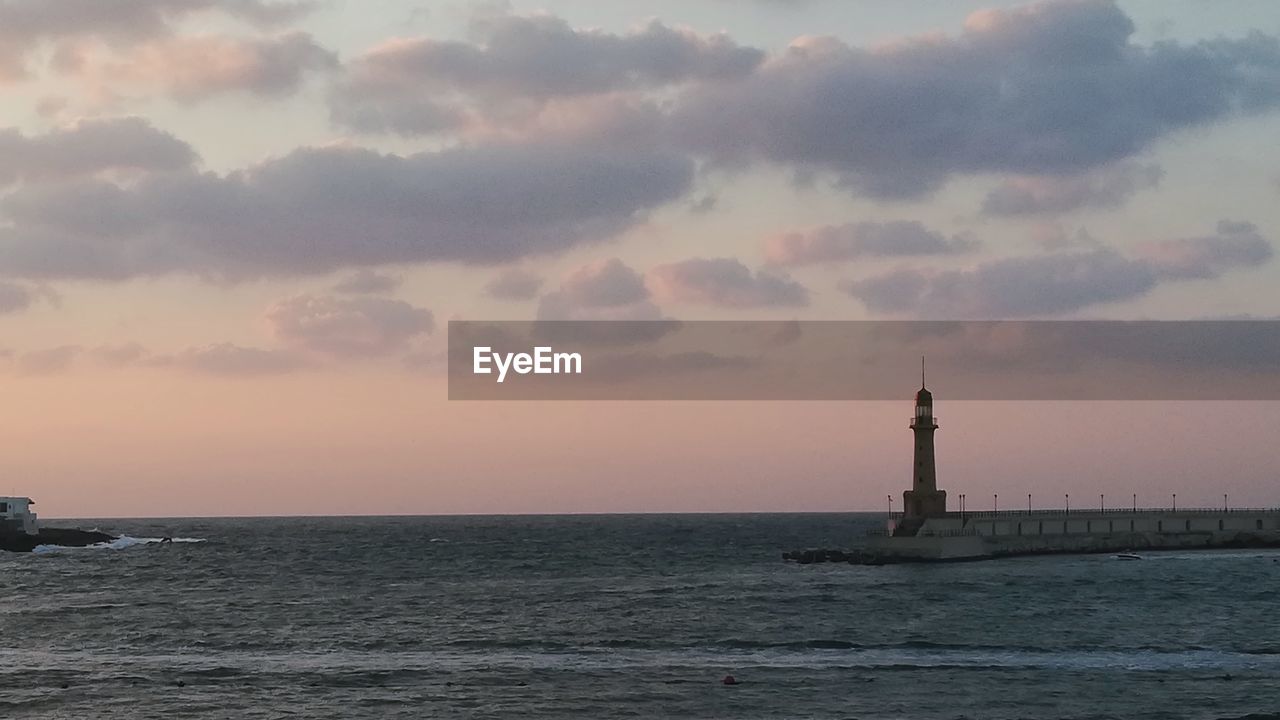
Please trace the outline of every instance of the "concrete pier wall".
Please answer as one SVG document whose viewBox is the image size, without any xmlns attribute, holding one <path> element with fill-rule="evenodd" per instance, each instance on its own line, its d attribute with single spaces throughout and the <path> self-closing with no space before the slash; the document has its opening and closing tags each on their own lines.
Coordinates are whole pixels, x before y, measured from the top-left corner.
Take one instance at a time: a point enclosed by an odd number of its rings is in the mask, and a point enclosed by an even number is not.
<svg viewBox="0 0 1280 720">
<path fill-rule="evenodd" d="M 952 513 L 925 520 L 916 535 L 922 536 L 968 534 L 995 537 L 1054 536 L 1073 535 L 1112 535 L 1120 533 L 1145 533 L 1166 534 L 1189 533 L 1230 533 L 1280 531 L 1280 510 L 1215 510 L 1195 509 L 1189 510 L 1090 511 L 1038 511 L 1032 512 L 1010 511 L 999 513 Z"/>
<path fill-rule="evenodd" d="M 872 537 L 866 544 L 866 549 L 877 555 L 883 555 L 886 560 L 894 559 L 932 561 L 972 559 L 993 556 L 985 539 L 977 536 L 942 537 L 936 536 L 917 536 L 915 537 Z"/>
<path fill-rule="evenodd" d="M 1280 532 L 1246 533 L 1125 533 L 1110 535 L 1036 536 L 1008 537 L 954 536 L 922 536 L 905 538 L 885 537 L 873 538 L 858 549 L 870 554 L 870 559 L 881 562 L 973 560 L 1024 555 L 1114 553 L 1130 550 L 1194 550 L 1251 547 L 1280 547 Z"/>
<path fill-rule="evenodd" d="M 1022 555 L 1069 553 L 1111 553 L 1129 550 L 1176 549 L 1205 549 L 1243 547 L 1280 547 L 1280 510 L 1242 511 L 1174 511 L 1170 510 L 1121 513 L 1011 513 L 1003 517 L 946 517 L 929 519 L 914 537 L 891 536 L 871 537 L 859 548 L 877 562 L 939 561 L 992 558 Z"/>
</svg>

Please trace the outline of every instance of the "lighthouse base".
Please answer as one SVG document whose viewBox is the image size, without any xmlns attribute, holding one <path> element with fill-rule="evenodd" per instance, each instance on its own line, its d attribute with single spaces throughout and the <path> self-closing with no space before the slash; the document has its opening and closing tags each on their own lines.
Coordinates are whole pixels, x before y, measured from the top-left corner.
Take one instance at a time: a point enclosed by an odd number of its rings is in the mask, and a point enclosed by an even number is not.
<svg viewBox="0 0 1280 720">
<path fill-rule="evenodd" d="M 925 520 L 933 518 L 941 518 L 947 516 L 947 495 L 945 490 L 934 490 L 920 491 L 908 490 L 903 493 L 904 509 L 905 507 L 904 522 L 899 526 L 919 528 Z M 913 520 L 917 522 L 906 522 Z"/>
</svg>

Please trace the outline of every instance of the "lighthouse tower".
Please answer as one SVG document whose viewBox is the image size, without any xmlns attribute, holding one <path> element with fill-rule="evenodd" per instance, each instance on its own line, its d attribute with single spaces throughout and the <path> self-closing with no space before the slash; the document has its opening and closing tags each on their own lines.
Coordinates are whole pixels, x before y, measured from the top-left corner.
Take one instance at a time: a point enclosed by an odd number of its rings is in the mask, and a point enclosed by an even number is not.
<svg viewBox="0 0 1280 720">
<path fill-rule="evenodd" d="M 923 519 L 943 516 L 946 512 L 946 492 L 938 490 L 937 485 L 934 443 L 934 433 L 938 427 L 933 411 L 933 397 L 924 382 L 924 363 L 922 358 L 922 385 L 916 395 L 915 410 L 910 426 L 914 434 L 913 480 L 912 489 L 904 492 L 904 517 Z"/>
</svg>

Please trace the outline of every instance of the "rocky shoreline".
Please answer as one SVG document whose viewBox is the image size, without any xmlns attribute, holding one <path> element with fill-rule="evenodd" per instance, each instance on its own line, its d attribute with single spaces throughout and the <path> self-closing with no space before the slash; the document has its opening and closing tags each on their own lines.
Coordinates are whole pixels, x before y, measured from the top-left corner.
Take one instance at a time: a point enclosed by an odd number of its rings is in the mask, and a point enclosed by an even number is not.
<svg viewBox="0 0 1280 720">
<path fill-rule="evenodd" d="M 67 547 L 84 547 L 97 544 L 114 542 L 118 537 L 98 531 L 89 531 L 78 529 L 43 528 L 35 535 L 24 533 L 0 533 L 0 550 L 12 552 L 32 552 L 37 546 L 48 545 Z"/>
</svg>

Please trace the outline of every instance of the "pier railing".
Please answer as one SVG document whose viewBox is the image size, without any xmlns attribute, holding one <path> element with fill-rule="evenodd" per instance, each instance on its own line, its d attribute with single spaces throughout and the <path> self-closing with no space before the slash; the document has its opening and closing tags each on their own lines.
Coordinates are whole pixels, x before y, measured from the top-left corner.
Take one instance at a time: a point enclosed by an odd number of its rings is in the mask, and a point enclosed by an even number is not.
<svg viewBox="0 0 1280 720">
<path fill-rule="evenodd" d="M 1007 510 L 949 511 L 943 517 L 950 519 L 1014 519 L 1031 515 L 1068 517 L 1073 515 L 1088 516 L 1106 515 L 1111 516 L 1120 516 L 1140 514 L 1154 514 L 1184 516 L 1199 516 L 1215 514 L 1259 514 L 1280 513 L 1280 508 L 1248 507 L 1145 507 L 1093 508 L 1083 507 L 1081 508 L 1042 508 Z M 904 512 L 896 511 L 888 514 L 890 519 L 901 520 L 904 516 Z"/>
</svg>

